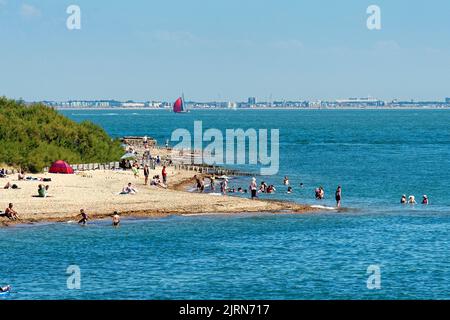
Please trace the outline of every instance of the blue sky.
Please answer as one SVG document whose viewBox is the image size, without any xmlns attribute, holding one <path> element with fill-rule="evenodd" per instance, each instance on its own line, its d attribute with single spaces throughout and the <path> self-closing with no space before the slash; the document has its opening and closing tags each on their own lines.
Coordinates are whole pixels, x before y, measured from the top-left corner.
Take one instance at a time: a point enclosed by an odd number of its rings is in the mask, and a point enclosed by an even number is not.
<svg viewBox="0 0 450 320">
<path fill-rule="evenodd" d="M 184 91 L 187 99 L 202 100 L 244 100 L 249 96 L 256 96 L 258 100 L 275 99 L 333 99 L 357 96 L 371 96 L 386 99 L 442 99 L 450 96 L 450 0 L 414 1 L 348 0 L 344 1 L 326 0 L 307 1 L 295 0 L 190 0 L 142 1 L 70 0 L 0 0 L 0 95 L 31 100 L 101 99 L 105 98 L 145 100 L 157 99 L 172 100 Z M 367 8 L 371 3 L 381 7 L 382 30 L 372 32 L 366 28 Z M 81 30 L 70 31 L 66 28 L 67 8 L 71 3 L 81 7 Z"/>
</svg>

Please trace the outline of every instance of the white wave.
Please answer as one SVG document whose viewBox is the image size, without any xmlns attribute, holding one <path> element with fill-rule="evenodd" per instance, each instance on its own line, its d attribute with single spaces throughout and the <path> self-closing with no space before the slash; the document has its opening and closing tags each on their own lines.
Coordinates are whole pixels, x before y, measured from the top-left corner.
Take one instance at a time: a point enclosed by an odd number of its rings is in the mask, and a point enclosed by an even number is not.
<svg viewBox="0 0 450 320">
<path fill-rule="evenodd" d="M 309 207 L 317 209 L 330 210 L 336 210 L 338 209 L 334 207 L 330 207 L 321 205 L 312 205 Z"/>
</svg>

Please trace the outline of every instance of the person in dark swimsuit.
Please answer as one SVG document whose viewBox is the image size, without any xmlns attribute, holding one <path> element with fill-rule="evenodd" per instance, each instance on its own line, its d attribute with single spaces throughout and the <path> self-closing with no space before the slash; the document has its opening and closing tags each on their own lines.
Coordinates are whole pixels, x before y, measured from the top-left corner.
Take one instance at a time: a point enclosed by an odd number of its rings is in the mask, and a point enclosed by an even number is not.
<svg viewBox="0 0 450 320">
<path fill-rule="evenodd" d="M 406 195 L 402 195 L 400 203 L 402 204 L 406 204 L 407 203 L 407 199 Z"/>
<path fill-rule="evenodd" d="M 84 225 L 86 224 L 88 219 L 88 215 L 85 213 L 84 209 L 80 209 L 80 214 L 82 218 L 78 221 L 78 224 L 82 224 Z"/>
<path fill-rule="evenodd" d="M 147 185 L 148 183 L 149 172 L 149 168 L 147 164 L 144 167 L 144 177 L 145 179 L 144 184 Z"/>
<path fill-rule="evenodd" d="M 341 206 L 341 199 L 342 193 L 341 186 L 338 186 L 336 191 L 335 196 L 336 204 L 338 208 Z"/>
<path fill-rule="evenodd" d="M 112 218 L 113 224 L 114 227 L 119 226 L 120 222 L 120 217 L 118 212 L 116 211 L 115 211 Z"/>
</svg>

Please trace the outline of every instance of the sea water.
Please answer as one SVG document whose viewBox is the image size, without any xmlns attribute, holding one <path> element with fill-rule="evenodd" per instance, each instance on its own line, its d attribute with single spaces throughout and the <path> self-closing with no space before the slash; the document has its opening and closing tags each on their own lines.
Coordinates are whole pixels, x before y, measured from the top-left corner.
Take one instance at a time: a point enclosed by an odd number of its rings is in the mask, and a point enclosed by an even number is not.
<svg viewBox="0 0 450 320">
<path fill-rule="evenodd" d="M 279 198 L 313 205 L 334 206 L 334 191 L 337 185 L 342 186 L 344 212 L 320 212 L 301 215 L 262 213 L 251 214 L 175 216 L 143 220 L 125 219 L 120 228 L 111 228 L 109 220 L 92 222 L 86 227 L 70 224 L 47 224 L 0 229 L 0 283 L 13 285 L 14 292 L 7 299 L 303 299 L 412 299 L 448 299 L 450 295 L 450 235 L 450 194 L 447 189 L 450 178 L 450 110 L 253 110 L 193 111 L 189 114 L 175 115 L 168 111 L 139 110 L 91 111 L 65 110 L 64 114 L 77 121 L 90 120 L 102 126 L 111 136 L 144 135 L 155 137 L 162 146 L 176 128 L 193 129 L 193 120 L 202 120 L 204 128 L 233 129 L 280 129 L 280 170 L 278 176 L 256 177 L 276 186 L 277 192 L 272 195 L 259 195 L 263 198 Z M 68 289 L 66 268 L 74 264 L 80 268 L 80 289 Z M 429 196 L 431 205 L 399 205 L 401 194 L 414 195 L 418 201 L 424 193 Z M 380 287 L 372 290 L 367 284 L 374 266 L 379 269 Z M 314 188 L 320 185 L 325 188 L 325 201 L 314 200 Z M 230 184 L 247 188 L 249 177 L 231 180 Z M 293 188 L 293 194 L 287 194 L 282 179 L 287 175 Z M 243 166 L 246 170 L 258 172 L 256 166 Z"/>
</svg>

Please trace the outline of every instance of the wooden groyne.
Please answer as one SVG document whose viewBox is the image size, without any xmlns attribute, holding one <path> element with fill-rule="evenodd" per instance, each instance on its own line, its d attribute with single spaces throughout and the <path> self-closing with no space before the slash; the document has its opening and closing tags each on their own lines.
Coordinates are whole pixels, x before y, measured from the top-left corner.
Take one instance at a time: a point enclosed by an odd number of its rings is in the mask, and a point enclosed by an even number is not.
<svg viewBox="0 0 450 320">
<path fill-rule="evenodd" d="M 164 165 L 168 167 L 172 167 L 177 170 L 193 171 L 193 173 L 206 174 L 224 175 L 231 176 L 254 176 L 254 173 L 240 171 L 240 170 L 231 169 L 215 166 L 203 165 L 199 165 L 182 163 L 171 163 L 171 164 L 167 161 L 162 161 L 159 165 L 153 160 L 145 160 L 141 161 L 137 161 L 141 167 L 148 165 L 151 169 L 155 169 Z M 120 166 L 120 162 L 110 162 L 108 163 L 96 163 L 76 164 L 70 165 L 74 171 L 79 171 L 110 170 L 122 170 L 124 169 Z M 45 167 L 43 171 L 48 173 L 49 167 Z"/>
<path fill-rule="evenodd" d="M 106 163 L 94 163 L 78 164 L 74 164 L 70 165 L 74 171 L 83 171 L 104 170 L 121 170 L 123 169 L 120 164 L 120 162 L 110 162 Z M 142 166 L 147 165 L 152 169 L 156 169 L 156 164 L 154 160 L 145 160 L 139 161 L 135 160 Z M 49 168 L 50 167 L 46 167 L 43 171 L 48 173 Z"/>
<path fill-rule="evenodd" d="M 221 176 L 221 175 L 232 176 L 255 176 L 255 174 L 254 173 L 239 171 L 240 170 L 229 169 L 221 167 L 204 165 L 199 165 L 179 164 L 175 164 L 172 166 L 176 169 L 181 170 L 191 171 L 202 174 L 213 174 Z"/>
<path fill-rule="evenodd" d="M 134 136 L 126 136 L 120 139 L 122 143 L 132 147 L 134 149 L 142 149 L 144 146 L 144 137 Z M 147 143 L 148 147 L 155 147 L 157 146 L 157 142 L 154 138 L 147 137 Z"/>
</svg>

